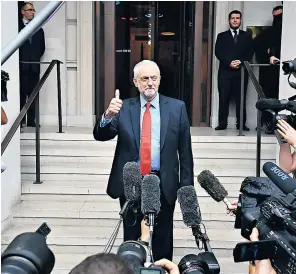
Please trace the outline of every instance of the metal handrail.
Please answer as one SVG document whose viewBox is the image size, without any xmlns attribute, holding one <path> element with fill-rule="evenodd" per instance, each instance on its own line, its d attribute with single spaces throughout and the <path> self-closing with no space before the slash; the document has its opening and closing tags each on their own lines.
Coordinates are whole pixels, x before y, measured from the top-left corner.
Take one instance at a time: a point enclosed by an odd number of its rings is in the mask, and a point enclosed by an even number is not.
<svg viewBox="0 0 296 274">
<path fill-rule="evenodd" d="M 243 83 L 244 79 L 244 70 L 246 69 L 247 72 L 253 84 L 258 96 L 258 100 L 266 98 L 261 86 L 254 73 L 252 67 L 265 67 L 276 66 L 280 64 L 273 65 L 269 64 L 251 64 L 247 61 L 243 61 L 243 65 L 241 68 L 242 75 L 241 82 L 241 104 L 240 106 L 241 110 L 240 125 L 239 132 L 239 136 L 242 136 L 242 113 L 244 102 L 244 91 L 244 87 Z M 261 159 L 261 139 L 262 135 L 261 132 L 261 123 L 262 111 L 258 110 L 257 111 L 257 130 L 256 151 L 256 177 L 260 177 Z"/>
<path fill-rule="evenodd" d="M 60 68 L 60 64 L 64 64 L 58 60 L 52 60 L 49 66 L 29 97 L 26 103 L 15 120 L 13 124 L 6 135 L 1 144 L 1 156 L 8 146 L 14 135 L 28 111 L 33 102 L 35 101 L 35 116 L 36 120 L 35 124 L 36 134 L 36 183 L 41 184 L 40 177 L 40 125 L 39 127 L 40 122 L 39 101 L 39 93 L 46 80 L 50 74 L 55 65 L 57 66 L 57 81 L 58 97 L 58 101 L 59 133 L 62 133 L 62 117 L 61 94 L 61 89 Z M 25 63 L 49 63 L 47 62 L 22 62 Z"/>
</svg>

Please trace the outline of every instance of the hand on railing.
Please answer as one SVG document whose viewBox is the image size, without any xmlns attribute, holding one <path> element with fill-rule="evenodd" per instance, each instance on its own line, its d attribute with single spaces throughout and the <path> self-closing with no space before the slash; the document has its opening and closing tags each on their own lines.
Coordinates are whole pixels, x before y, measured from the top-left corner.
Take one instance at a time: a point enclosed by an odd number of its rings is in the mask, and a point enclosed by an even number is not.
<svg viewBox="0 0 296 274">
<path fill-rule="evenodd" d="M 270 63 L 271 65 L 275 65 L 279 63 L 280 63 L 280 59 L 276 58 L 278 57 L 272 56 L 270 58 Z"/>
</svg>

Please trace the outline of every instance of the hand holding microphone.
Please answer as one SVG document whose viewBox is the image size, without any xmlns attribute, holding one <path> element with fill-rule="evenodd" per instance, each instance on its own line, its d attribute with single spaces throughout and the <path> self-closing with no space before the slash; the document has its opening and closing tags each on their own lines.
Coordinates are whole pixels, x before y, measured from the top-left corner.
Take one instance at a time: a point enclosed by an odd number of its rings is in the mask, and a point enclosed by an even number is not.
<svg viewBox="0 0 296 274">
<path fill-rule="evenodd" d="M 120 97 L 120 93 L 118 89 L 115 92 L 115 98 L 112 99 L 105 113 L 105 117 L 106 119 L 110 119 L 116 115 L 117 114 L 118 114 L 122 106 L 122 100 L 118 97 Z"/>
<path fill-rule="evenodd" d="M 296 133 L 295 129 L 290 126 L 285 120 L 282 119 L 278 121 L 277 125 L 278 129 L 277 130 L 279 134 L 280 134 L 282 138 L 284 138 L 287 142 L 288 143 L 295 148 L 296 148 Z"/>
<path fill-rule="evenodd" d="M 202 188 L 206 190 L 206 191 L 216 202 L 220 202 L 223 201 L 229 211 L 231 211 L 235 216 L 236 212 L 236 209 L 235 204 L 230 203 L 227 199 L 228 193 L 226 189 L 224 187 L 219 181 L 210 171 L 206 170 L 204 170 L 198 175 L 197 179 Z"/>
</svg>

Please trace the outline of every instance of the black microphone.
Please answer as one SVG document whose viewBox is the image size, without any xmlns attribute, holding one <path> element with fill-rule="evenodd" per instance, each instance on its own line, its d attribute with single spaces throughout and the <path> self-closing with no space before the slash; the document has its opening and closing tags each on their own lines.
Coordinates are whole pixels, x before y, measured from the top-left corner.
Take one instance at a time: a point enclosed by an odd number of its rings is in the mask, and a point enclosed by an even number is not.
<svg viewBox="0 0 296 274">
<path fill-rule="evenodd" d="M 142 183 L 141 207 L 142 212 L 147 218 L 148 216 L 148 224 L 150 233 L 154 232 L 153 231 L 153 228 L 155 224 L 155 218 L 159 212 L 160 210 L 161 205 L 160 200 L 160 182 L 159 177 L 153 174 L 149 174 L 144 176 Z"/>
<path fill-rule="evenodd" d="M 200 185 L 216 202 L 220 202 L 223 201 L 229 210 L 231 210 L 235 215 L 235 210 L 229 208 L 233 205 L 227 200 L 228 192 L 215 176 L 209 171 L 207 170 L 203 170 L 197 177 L 197 179 Z"/>
<path fill-rule="evenodd" d="M 136 212 L 136 208 L 134 205 L 141 200 L 141 187 L 142 179 L 139 165 L 135 162 L 128 162 L 124 165 L 123 170 L 123 177 L 124 193 L 126 200 L 126 201 L 121 210 L 119 214 L 123 217 L 126 213 L 129 206 L 133 205 L 133 208 Z"/>
<path fill-rule="evenodd" d="M 202 232 L 200 227 L 202 220 L 200 210 L 198 203 L 196 192 L 194 186 L 182 186 L 177 192 L 177 196 L 180 206 L 183 218 L 183 221 L 186 226 L 191 228 L 193 235 L 195 238 L 196 243 L 199 249 L 199 242 L 201 239 L 204 245 L 205 251 L 211 252 L 211 248 L 209 243 L 209 239 L 206 233 Z"/>
<path fill-rule="evenodd" d="M 275 164 L 271 162 L 266 162 L 263 166 L 263 170 L 264 172 L 271 181 L 286 195 L 293 192 L 296 188 L 296 180 L 292 178 L 279 167 Z"/>
<path fill-rule="evenodd" d="M 286 109 L 287 105 L 289 101 L 286 99 L 280 100 L 272 98 L 268 98 L 270 99 L 261 99 L 256 102 L 256 108 L 259 110 L 263 111 L 268 110 L 272 110 L 278 112 Z"/>
</svg>

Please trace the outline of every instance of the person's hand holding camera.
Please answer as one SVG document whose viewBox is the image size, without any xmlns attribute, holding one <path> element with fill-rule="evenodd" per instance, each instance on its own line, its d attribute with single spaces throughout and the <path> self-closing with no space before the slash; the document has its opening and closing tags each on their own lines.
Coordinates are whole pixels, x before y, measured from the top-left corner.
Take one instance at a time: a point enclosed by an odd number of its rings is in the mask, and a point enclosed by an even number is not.
<svg viewBox="0 0 296 274">
<path fill-rule="evenodd" d="M 155 262 L 154 264 L 158 266 L 160 266 L 164 268 L 168 271 L 169 271 L 169 274 L 180 274 L 178 267 L 176 264 L 166 259 L 162 259 L 160 260 Z"/>
<path fill-rule="evenodd" d="M 256 261 L 255 262 L 255 274 L 277 274 L 273 268 L 269 259 L 264 260 Z M 252 233 L 250 236 L 250 240 L 253 242 L 254 241 L 259 241 L 259 232 L 257 228 L 253 228 Z"/>
<path fill-rule="evenodd" d="M 278 132 L 287 142 L 288 143 L 295 148 L 296 148 L 296 133 L 295 129 L 290 126 L 285 120 L 282 119 L 278 121 L 277 125 L 278 129 L 277 130 Z"/>
</svg>

